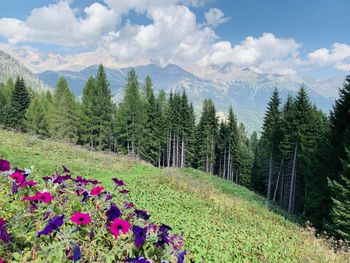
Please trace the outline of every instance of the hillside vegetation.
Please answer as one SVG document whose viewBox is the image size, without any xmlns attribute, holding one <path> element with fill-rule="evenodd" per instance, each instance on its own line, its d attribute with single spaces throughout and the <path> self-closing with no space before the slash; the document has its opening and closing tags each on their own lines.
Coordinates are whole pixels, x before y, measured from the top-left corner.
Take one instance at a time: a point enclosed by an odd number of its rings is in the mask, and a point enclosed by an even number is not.
<svg viewBox="0 0 350 263">
<path fill-rule="evenodd" d="M 246 189 L 214 176 L 191 169 L 158 169 L 143 162 L 132 160 L 126 157 L 113 154 L 89 151 L 83 148 L 60 142 L 40 139 L 34 136 L 0 130 L 0 158 L 8 159 L 11 163 L 20 167 L 32 167 L 34 176 L 39 177 L 50 174 L 54 170 L 60 170 L 62 165 L 69 167 L 75 174 L 99 179 L 106 188 L 112 188 L 111 178 L 116 177 L 123 179 L 127 184 L 130 191 L 130 196 L 137 206 L 148 210 L 152 216 L 153 221 L 171 225 L 176 233 L 181 233 L 184 237 L 184 246 L 188 252 L 186 262 L 219 262 L 348 262 L 345 255 L 333 253 L 322 241 L 315 238 L 311 234 L 288 220 L 283 216 L 270 211 L 267 207 L 264 199 Z"/>
</svg>

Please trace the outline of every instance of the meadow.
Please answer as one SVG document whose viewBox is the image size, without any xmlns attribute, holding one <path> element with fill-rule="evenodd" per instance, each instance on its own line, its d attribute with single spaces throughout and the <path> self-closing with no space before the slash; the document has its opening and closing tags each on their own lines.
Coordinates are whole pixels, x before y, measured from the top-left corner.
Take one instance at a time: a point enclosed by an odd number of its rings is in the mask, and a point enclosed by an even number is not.
<svg viewBox="0 0 350 263">
<path fill-rule="evenodd" d="M 83 148 L 62 142 L 39 138 L 31 135 L 0 130 L 0 158 L 6 159 L 20 168 L 32 168 L 32 177 L 37 178 L 50 175 L 55 171 L 61 171 L 62 164 L 69 168 L 74 176 L 82 176 L 99 180 L 104 187 L 111 190 L 114 186 L 111 179 L 116 177 L 123 180 L 127 184 L 129 191 L 129 197 L 138 208 L 147 210 L 150 214 L 153 222 L 166 224 L 172 227 L 174 232 L 183 235 L 184 247 L 187 251 L 185 262 L 349 262 L 347 256 L 339 253 L 335 253 L 321 240 L 314 237 L 312 232 L 307 231 L 283 214 L 276 211 L 274 206 L 267 203 L 265 199 L 242 187 L 221 179 L 215 176 L 192 169 L 158 169 L 144 162 L 115 154 L 90 151 Z"/>
</svg>

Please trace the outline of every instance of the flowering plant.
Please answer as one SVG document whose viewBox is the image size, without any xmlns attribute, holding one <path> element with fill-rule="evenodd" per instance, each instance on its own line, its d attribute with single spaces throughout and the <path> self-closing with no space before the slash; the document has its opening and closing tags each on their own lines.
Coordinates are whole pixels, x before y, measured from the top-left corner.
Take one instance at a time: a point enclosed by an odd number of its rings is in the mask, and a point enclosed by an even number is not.
<svg viewBox="0 0 350 263">
<path fill-rule="evenodd" d="M 43 177 L 43 182 L 29 180 L 31 170 L 11 169 L 10 163 L 5 160 L 0 160 L 0 262 L 14 261 L 25 262 L 29 261 L 48 262 L 65 262 L 70 260 L 88 262 L 184 262 L 186 251 L 182 249 L 182 237 L 171 233 L 171 228 L 164 224 L 159 226 L 149 221 L 150 216 L 146 210 L 135 209 L 134 204 L 128 200 L 128 191 L 124 182 L 116 178 L 112 179 L 113 191 L 106 190 L 97 180 L 87 179 L 80 176 L 74 178 L 65 166 L 62 173 Z"/>
</svg>

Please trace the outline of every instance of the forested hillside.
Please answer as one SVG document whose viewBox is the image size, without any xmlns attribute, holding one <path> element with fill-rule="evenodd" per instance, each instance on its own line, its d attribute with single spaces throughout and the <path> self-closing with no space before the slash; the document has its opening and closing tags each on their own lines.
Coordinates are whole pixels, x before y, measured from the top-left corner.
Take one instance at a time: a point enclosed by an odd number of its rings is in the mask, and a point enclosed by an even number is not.
<svg viewBox="0 0 350 263">
<path fill-rule="evenodd" d="M 267 106 L 261 136 L 255 132 L 248 136 L 243 123 L 238 123 L 231 107 L 225 119 L 219 119 L 213 101 L 209 99 L 204 100 L 200 116 L 195 116 L 192 104 L 185 93 L 172 93 L 168 96 L 162 91 L 155 94 L 151 76 L 147 77 L 141 86 L 134 70 L 130 70 L 125 85 L 123 97 L 118 105 L 113 104 L 111 90 L 102 64 L 95 75 L 91 76 L 86 83 L 81 98 L 76 98 L 64 78 L 59 78 L 54 92 L 35 92 L 28 90 L 22 78 L 2 84 L 0 88 L 0 122 L 5 127 L 86 146 L 92 149 L 128 154 L 131 158 L 144 160 L 157 167 L 192 167 L 214 175 L 256 191 L 290 213 L 304 215 L 320 230 L 325 230 L 338 238 L 350 240 L 350 167 L 350 76 L 346 80 L 330 116 L 326 115 L 311 103 L 305 90 L 302 86 L 295 97 L 290 96 L 282 103 L 278 90 L 274 91 Z"/>
</svg>

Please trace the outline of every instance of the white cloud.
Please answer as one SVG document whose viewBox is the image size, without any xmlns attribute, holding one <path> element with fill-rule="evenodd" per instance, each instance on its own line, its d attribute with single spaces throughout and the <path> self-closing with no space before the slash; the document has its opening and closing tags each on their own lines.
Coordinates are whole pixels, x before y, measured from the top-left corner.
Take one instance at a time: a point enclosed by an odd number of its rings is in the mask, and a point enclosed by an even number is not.
<svg viewBox="0 0 350 263">
<path fill-rule="evenodd" d="M 114 29 L 118 18 L 112 10 L 105 6 L 98 3 L 94 3 L 84 9 L 84 17 L 78 17 L 67 1 L 62 1 L 43 7 L 33 9 L 29 17 L 24 21 L 18 19 L 0 18 L 0 35 L 8 39 L 10 43 L 16 43 L 26 41 L 30 42 L 54 44 L 66 46 L 71 46 L 92 44 L 96 43 L 102 34 Z"/>
<path fill-rule="evenodd" d="M 314 66 L 318 67 L 333 66 L 338 70 L 347 72 L 350 71 L 350 45 L 338 43 L 334 43 L 330 49 L 326 48 L 321 48 L 309 53 L 307 57 L 308 59 L 307 63 Z"/>
<path fill-rule="evenodd" d="M 208 12 L 205 13 L 206 24 L 209 25 L 214 26 L 214 27 L 227 22 L 230 18 L 229 17 L 225 17 L 224 13 L 219 9 L 215 8 L 210 8 Z"/>
<path fill-rule="evenodd" d="M 174 63 L 188 69 L 196 69 L 231 64 L 237 67 L 247 67 L 259 73 L 296 74 L 301 68 L 326 67 L 331 66 L 342 71 L 348 71 L 350 67 L 350 46 L 346 44 L 335 43 L 330 49 L 324 48 L 310 52 L 304 60 L 299 55 L 301 44 L 293 39 L 280 38 L 271 33 L 265 33 L 258 37 L 249 36 L 239 43 L 235 44 L 222 40 L 215 34 L 214 27 L 229 20 L 222 11 L 216 8 L 211 8 L 205 15 L 204 23 L 199 23 L 191 8 L 202 6 L 205 1 L 197 0 L 107 0 L 102 4 L 96 2 L 86 7 L 82 10 L 74 10 L 69 1 L 62 0 L 44 7 L 33 9 L 27 19 L 23 20 L 12 18 L 0 18 L 0 35 L 8 40 L 9 44 L 2 44 L 0 47 L 9 50 L 36 71 L 48 69 L 54 70 L 67 69 L 79 69 L 92 64 L 102 63 L 108 66 L 120 67 L 151 63 L 167 64 Z M 77 50 L 80 46 L 91 51 L 67 55 L 58 54 L 53 52 L 43 53 L 36 49 L 26 46 L 20 46 L 24 42 L 53 44 L 64 47 L 73 47 Z M 151 22 L 145 25 L 134 24 L 132 20 L 123 23 L 131 10 L 149 18 Z"/>
</svg>

